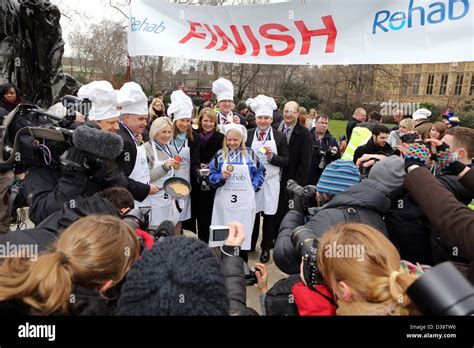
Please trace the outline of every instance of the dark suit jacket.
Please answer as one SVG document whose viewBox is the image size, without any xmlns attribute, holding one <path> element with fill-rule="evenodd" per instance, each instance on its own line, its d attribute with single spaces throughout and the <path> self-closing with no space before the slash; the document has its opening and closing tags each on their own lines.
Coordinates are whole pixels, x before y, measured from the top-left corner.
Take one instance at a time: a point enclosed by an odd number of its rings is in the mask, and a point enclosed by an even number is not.
<svg viewBox="0 0 474 348">
<path fill-rule="evenodd" d="M 289 162 L 289 150 L 287 141 L 283 134 L 277 130 L 273 129 L 273 134 L 275 142 L 277 147 L 278 155 L 274 154 L 269 163 L 275 166 L 284 167 L 288 166 Z M 249 148 L 251 148 L 254 139 L 256 128 L 247 130 L 248 134 L 246 145 Z"/>
<path fill-rule="evenodd" d="M 136 146 L 134 141 L 129 133 L 124 126 L 120 122 L 120 128 L 117 134 L 121 136 L 124 142 L 124 148 L 121 155 L 117 159 L 117 164 L 119 168 L 123 171 L 125 175 L 128 179 L 128 189 L 131 193 L 136 201 L 143 201 L 148 195 L 150 191 L 150 186 L 136 181 L 132 179 L 128 178 L 132 172 L 135 165 L 137 153 Z"/>
<path fill-rule="evenodd" d="M 300 185 L 305 186 L 307 183 L 307 178 L 311 161 L 312 151 L 312 141 L 310 132 L 307 128 L 297 123 L 294 128 L 291 135 L 289 145 L 289 165 L 283 169 L 282 178 L 282 187 L 286 187 L 286 184 L 289 179 L 293 179 Z"/>
</svg>

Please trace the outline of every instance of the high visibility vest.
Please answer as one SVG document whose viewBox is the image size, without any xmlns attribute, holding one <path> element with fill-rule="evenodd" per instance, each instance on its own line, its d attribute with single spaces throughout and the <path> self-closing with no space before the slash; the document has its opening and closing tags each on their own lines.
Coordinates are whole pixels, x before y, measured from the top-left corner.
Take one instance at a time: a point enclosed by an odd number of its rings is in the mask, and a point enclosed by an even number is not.
<svg viewBox="0 0 474 348">
<path fill-rule="evenodd" d="M 362 127 L 355 127 L 352 133 L 349 144 L 348 144 L 344 153 L 341 158 L 342 160 L 353 161 L 355 151 L 358 147 L 366 144 L 372 136 L 372 132 L 368 128 Z"/>
</svg>

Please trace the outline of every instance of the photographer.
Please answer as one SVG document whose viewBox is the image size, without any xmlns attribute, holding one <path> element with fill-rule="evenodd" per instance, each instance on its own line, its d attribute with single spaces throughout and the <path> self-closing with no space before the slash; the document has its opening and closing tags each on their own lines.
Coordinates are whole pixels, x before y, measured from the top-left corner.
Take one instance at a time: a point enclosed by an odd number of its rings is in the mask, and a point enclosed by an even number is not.
<svg viewBox="0 0 474 348">
<path fill-rule="evenodd" d="M 385 212 L 390 208 L 389 189 L 375 180 L 366 179 L 360 182 L 360 175 L 358 170 L 351 161 L 337 160 L 326 167 L 316 187 L 316 196 L 313 187 L 308 186 L 304 188 L 293 185 L 289 185 L 287 189 L 293 196 L 293 209 L 284 217 L 275 246 L 274 259 L 277 266 L 284 272 L 290 274 L 298 274 L 301 256 L 300 252 L 305 249 L 304 243 L 313 239 L 319 238 L 332 226 L 339 223 L 356 221 L 368 224 L 385 234 L 387 233 L 386 227 L 382 217 Z M 320 209 L 316 209 L 315 214 L 306 222 L 305 217 L 315 195 Z M 393 175 L 391 172 L 387 171 L 387 175 Z"/>
<path fill-rule="evenodd" d="M 72 133 L 72 141 L 75 146 L 67 148 L 59 160 L 50 154 L 50 149 L 44 145 L 40 147 L 49 157 L 44 155 L 46 165 L 29 168 L 25 183 L 25 194 L 30 208 L 29 215 L 32 222 L 38 224 L 48 216 L 60 209 L 62 204 L 81 195 L 90 196 L 104 188 L 117 185 L 125 187 L 129 186 L 126 179 L 116 165 L 115 160 L 121 153 L 123 146 L 123 140 L 111 131 L 100 131 L 90 124 L 78 126 Z M 105 81 L 98 81 L 83 87 L 92 101 L 92 107 L 88 115 L 101 127 L 108 124 L 119 116 L 116 107 L 116 95 L 111 85 Z"/>
<path fill-rule="evenodd" d="M 336 138 L 332 136 L 328 129 L 329 125 L 329 117 L 325 115 L 317 116 L 316 127 L 311 130 L 312 140 L 312 157 L 307 182 L 316 185 L 325 167 L 332 162 L 340 158 L 341 154 L 339 148 Z"/>
<path fill-rule="evenodd" d="M 165 316 L 169 315 L 202 316 L 208 316 L 251 313 L 245 306 L 246 298 L 246 291 L 243 279 L 243 260 L 239 257 L 240 247 L 246 237 L 241 223 L 229 223 L 229 236 L 221 249 L 223 256 L 221 264 L 204 242 L 183 236 L 168 237 L 155 244 L 151 250 L 143 255 L 142 259 L 138 260 L 131 269 L 123 286 L 119 300 L 118 315 L 150 316 L 155 315 Z"/>
<path fill-rule="evenodd" d="M 73 223 L 81 218 L 94 214 L 101 214 L 119 217 L 133 208 L 134 204 L 132 195 L 126 189 L 119 187 L 113 187 L 105 190 L 90 197 L 86 197 L 78 196 L 71 200 L 63 204 L 60 210 L 52 214 L 45 219 L 33 229 L 13 231 L 4 235 L 0 235 L 0 245 L 15 245 L 37 245 L 40 252 L 47 249 L 58 237 L 61 233 Z"/>
</svg>

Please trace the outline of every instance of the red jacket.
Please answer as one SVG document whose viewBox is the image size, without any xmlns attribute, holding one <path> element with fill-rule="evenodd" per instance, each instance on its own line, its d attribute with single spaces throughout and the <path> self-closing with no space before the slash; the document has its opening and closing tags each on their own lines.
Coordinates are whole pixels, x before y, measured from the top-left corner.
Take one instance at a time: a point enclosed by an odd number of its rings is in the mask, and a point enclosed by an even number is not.
<svg viewBox="0 0 474 348">
<path fill-rule="evenodd" d="M 293 286 L 292 293 L 300 316 L 335 316 L 337 307 L 335 303 L 333 303 L 317 292 L 308 288 L 302 281 Z M 316 285 L 316 289 L 323 294 L 330 298 L 334 298 L 325 285 Z"/>
</svg>

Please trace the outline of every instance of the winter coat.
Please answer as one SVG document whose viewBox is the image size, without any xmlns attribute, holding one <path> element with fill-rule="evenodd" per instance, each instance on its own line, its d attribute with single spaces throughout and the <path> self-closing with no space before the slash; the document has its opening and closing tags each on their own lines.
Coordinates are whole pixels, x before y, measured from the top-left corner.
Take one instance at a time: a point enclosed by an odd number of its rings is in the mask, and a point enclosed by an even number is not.
<svg viewBox="0 0 474 348">
<path fill-rule="evenodd" d="M 340 158 L 341 154 L 340 153 L 338 144 L 336 138 L 332 136 L 328 129 L 321 140 L 317 139 L 316 130 L 312 128 L 311 132 L 312 138 L 312 157 L 307 180 L 308 184 L 316 185 L 326 165 Z M 335 155 L 331 154 L 329 150 L 332 146 L 337 148 L 337 152 Z M 324 167 L 320 169 L 320 164 L 323 157 L 324 157 Z"/>
<path fill-rule="evenodd" d="M 381 155 L 390 156 L 394 154 L 394 150 L 393 149 L 388 142 L 386 143 L 384 147 L 381 147 L 375 144 L 373 138 L 370 138 L 368 142 L 364 145 L 360 146 L 355 150 L 354 155 L 353 162 L 356 163 L 358 159 L 364 155 L 365 154 L 377 154 Z"/>
<path fill-rule="evenodd" d="M 354 118 L 354 117 L 350 117 L 352 118 L 347 122 L 346 129 L 347 144 L 348 143 L 349 143 L 352 133 L 353 129 L 358 126 L 361 122 Z"/>
<path fill-rule="evenodd" d="M 244 266 L 242 258 L 234 256 L 228 256 L 222 253 L 221 265 L 225 279 L 225 284 L 227 289 L 231 313 L 241 313 L 246 307 L 246 287 L 244 281 Z"/>
<path fill-rule="evenodd" d="M 474 230 L 474 212 L 458 201 L 455 196 L 443 187 L 429 172 L 426 168 L 421 167 L 415 169 L 408 173 L 403 186 L 411 193 L 414 200 L 419 205 L 434 228 L 438 230 L 441 239 L 445 241 L 447 245 L 454 246 L 458 248 L 460 254 L 469 260 L 470 266 L 466 277 L 474 284 L 474 239 L 472 233 Z M 472 169 L 462 177 L 463 182 L 473 182 Z M 472 188 L 472 183 L 467 186 Z"/>
<path fill-rule="evenodd" d="M 340 223 L 348 222 L 343 210 L 339 207 L 351 207 L 356 209 L 361 223 L 367 224 L 387 235 L 387 230 L 382 216 L 389 210 L 391 203 L 389 196 L 389 190 L 383 185 L 373 180 L 366 179 L 361 182 L 351 187 L 342 193 L 334 197 L 330 202 L 325 205 L 305 224 L 303 215 L 299 212 L 292 210 L 287 214 L 282 222 L 275 245 L 273 256 L 275 263 L 280 270 L 288 274 L 295 274 L 300 272 L 301 255 L 298 255 L 296 249 L 291 241 L 291 234 L 296 227 L 303 225 L 314 232 L 314 237 L 319 238 L 331 227 Z"/>
</svg>

